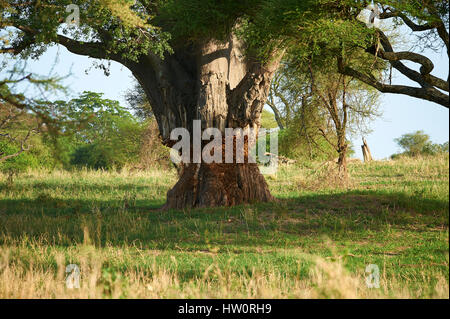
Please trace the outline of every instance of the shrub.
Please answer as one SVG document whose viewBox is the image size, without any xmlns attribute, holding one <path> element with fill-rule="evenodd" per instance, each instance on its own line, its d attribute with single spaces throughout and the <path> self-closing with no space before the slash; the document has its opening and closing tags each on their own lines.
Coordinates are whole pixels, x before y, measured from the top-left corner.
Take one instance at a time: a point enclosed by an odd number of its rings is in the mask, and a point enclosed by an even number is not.
<svg viewBox="0 0 450 319">
<path fill-rule="evenodd" d="M 415 132 L 402 135 L 402 136 L 393 140 L 402 148 L 404 152 L 400 154 L 395 154 L 390 157 L 393 159 L 397 158 L 401 155 L 409 156 L 414 157 L 421 155 L 435 155 L 440 153 L 444 153 L 449 151 L 449 146 L 448 142 L 441 144 L 433 144 L 430 140 L 430 136 L 426 134 L 420 130 Z"/>
<path fill-rule="evenodd" d="M 24 152 L 19 155 L 8 159 L 4 161 L 0 162 L 0 171 L 7 173 L 17 173 L 25 171 L 29 168 L 35 168 L 39 166 L 39 160 L 32 154 L 28 152 Z M 20 149 L 19 147 L 4 141 L 0 141 L 0 153 L 3 153 L 5 155 L 9 155 L 17 153 Z"/>
</svg>

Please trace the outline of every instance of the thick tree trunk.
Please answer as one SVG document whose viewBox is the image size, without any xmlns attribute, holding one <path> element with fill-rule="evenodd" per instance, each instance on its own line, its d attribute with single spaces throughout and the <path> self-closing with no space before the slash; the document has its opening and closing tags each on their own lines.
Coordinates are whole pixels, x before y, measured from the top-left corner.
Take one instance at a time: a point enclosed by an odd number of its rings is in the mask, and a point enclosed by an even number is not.
<svg viewBox="0 0 450 319">
<path fill-rule="evenodd" d="M 169 209 L 179 209 L 191 207 L 232 206 L 234 205 L 273 200 L 263 176 L 260 173 L 257 165 L 249 163 L 239 164 L 218 164 L 214 163 L 208 164 L 204 163 L 194 164 L 185 165 L 182 176 L 173 188 L 167 193 L 167 201 L 164 208 Z"/>
<path fill-rule="evenodd" d="M 212 40 L 189 47 L 176 48 L 174 53 L 166 56 L 163 60 L 153 55 L 144 56 L 137 64 L 129 66 L 144 89 L 149 100 L 158 123 L 160 134 L 164 143 L 170 147 L 176 142 L 170 140 L 170 132 L 176 128 L 185 128 L 193 135 L 193 120 L 201 120 L 201 129 L 218 128 L 225 137 L 225 128 L 248 128 L 259 129 L 262 109 L 266 100 L 272 77 L 278 67 L 279 59 L 266 65 L 244 58 L 241 43 L 232 35 L 225 43 Z M 226 206 L 257 201 L 268 201 L 272 199 L 266 183 L 256 164 L 245 163 L 241 164 L 208 164 L 203 163 L 186 163 L 179 181 L 168 193 L 165 208 L 205 207 L 210 206 Z"/>
</svg>

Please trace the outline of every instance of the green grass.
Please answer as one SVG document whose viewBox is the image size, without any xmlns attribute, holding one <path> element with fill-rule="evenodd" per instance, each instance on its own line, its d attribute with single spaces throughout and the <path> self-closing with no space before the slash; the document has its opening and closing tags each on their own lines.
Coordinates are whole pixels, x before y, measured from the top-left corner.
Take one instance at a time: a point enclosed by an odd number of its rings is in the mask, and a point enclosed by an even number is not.
<svg viewBox="0 0 450 319">
<path fill-rule="evenodd" d="M 8 284 L 0 285 L 0 297 L 81 297 L 104 298 L 114 297 L 279 297 L 283 298 L 318 297 L 416 297 L 423 298 L 448 297 L 449 265 L 449 156 L 431 158 L 411 159 L 366 164 L 350 163 L 351 186 L 337 189 L 327 182 L 326 172 L 317 165 L 310 167 L 282 167 L 277 175 L 266 178 L 278 202 L 234 207 L 177 211 L 159 211 L 167 191 L 176 181 L 175 172 L 123 172 L 119 173 L 97 172 L 30 172 L 19 177 L 11 187 L 4 176 L 0 185 L 0 278 L 8 278 Z M 83 287 L 77 293 L 64 288 L 64 266 L 71 263 L 82 265 Z M 381 274 L 381 289 L 367 289 L 364 283 L 365 269 L 368 264 L 378 264 Z M 24 289 L 25 282 L 30 288 Z"/>
</svg>

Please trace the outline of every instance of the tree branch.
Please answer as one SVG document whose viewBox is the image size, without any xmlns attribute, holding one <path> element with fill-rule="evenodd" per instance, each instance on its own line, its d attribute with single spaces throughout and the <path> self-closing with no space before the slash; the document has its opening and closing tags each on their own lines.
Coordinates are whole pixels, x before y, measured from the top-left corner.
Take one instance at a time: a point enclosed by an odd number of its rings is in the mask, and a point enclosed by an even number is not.
<svg viewBox="0 0 450 319">
<path fill-rule="evenodd" d="M 380 14 L 380 19 L 386 19 L 393 18 L 397 17 L 402 19 L 407 26 L 413 31 L 418 32 L 430 30 L 434 29 L 436 26 L 432 24 L 428 23 L 421 25 L 415 23 L 410 19 L 403 13 L 395 10 L 389 7 L 390 11 L 384 12 Z"/>
<path fill-rule="evenodd" d="M 85 42 L 72 39 L 63 35 L 57 34 L 54 42 L 63 46 L 72 53 L 79 55 L 88 56 L 92 58 L 103 59 L 110 59 L 125 65 L 127 61 L 124 60 L 120 54 L 109 53 L 104 43 L 100 42 Z M 26 26 L 9 24 L 4 22 L 5 23 L 0 24 L 0 27 L 4 27 L 8 26 L 13 27 L 25 33 L 26 37 L 21 42 L 21 43 L 14 47 L 10 47 L 0 48 L 0 53 L 7 53 L 15 55 L 19 54 L 28 47 L 34 43 L 35 37 L 39 33 L 38 31 Z"/>
<path fill-rule="evenodd" d="M 32 133 L 38 131 L 38 129 L 32 128 L 34 129 L 30 129 L 24 139 L 21 140 L 20 145 L 21 143 L 20 150 L 13 154 L 3 156 L 4 153 L 0 153 L 0 163 L 7 160 L 18 156 L 24 152 L 29 150 L 29 146 L 25 146 L 25 144 L 30 137 Z M 11 137 L 9 133 L 6 134 L 0 134 L 2 136 L 8 137 L 10 140 L 14 141 L 17 140 L 12 137 Z"/>
<path fill-rule="evenodd" d="M 340 73 L 356 78 L 361 81 L 375 88 L 381 92 L 385 93 L 402 94 L 434 102 L 443 106 L 449 108 L 449 99 L 448 95 L 444 94 L 438 90 L 434 88 L 430 87 L 423 87 L 419 88 L 401 85 L 389 85 L 379 82 L 374 76 L 365 74 L 354 69 L 348 66 L 344 65 L 342 58 L 338 58 L 338 68 Z"/>
</svg>

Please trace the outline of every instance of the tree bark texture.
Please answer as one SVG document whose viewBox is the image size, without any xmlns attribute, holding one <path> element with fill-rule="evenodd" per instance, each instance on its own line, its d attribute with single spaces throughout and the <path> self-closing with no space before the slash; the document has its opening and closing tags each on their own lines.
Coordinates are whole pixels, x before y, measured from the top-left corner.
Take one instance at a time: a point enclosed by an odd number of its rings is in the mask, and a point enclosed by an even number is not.
<svg viewBox="0 0 450 319">
<path fill-rule="evenodd" d="M 231 36 L 228 41 L 222 42 L 211 40 L 187 47 L 175 48 L 175 52 L 162 59 L 153 55 L 148 55 L 141 58 L 139 62 L 128 66 L 143 87 L 149 100 L 158 123 L 160 134 L 165 145 L 172 146 L 176 141 L 170 141 L 170 132 L 176 128 L 185 128 L 193 135 L 193 120 L 201 120 L 201 129 L 218 128 L 225 137 L 225 128 L 259 129 L 262 109 L 267 98 L 271 80 L 280 60 L 275 58 L 271 62 L 264 64 L 245 58 L 242 45 L 235 37 Z M 266 183 L 256 164 L 246 163 L 210 164 L 202 163 L 186 163 L 179 181 L 168 193 L 165 208 L 176 209 L 192 207 L 227 206 L 258 201 L 268 201 L 272 199 Z"/>
</svg>

